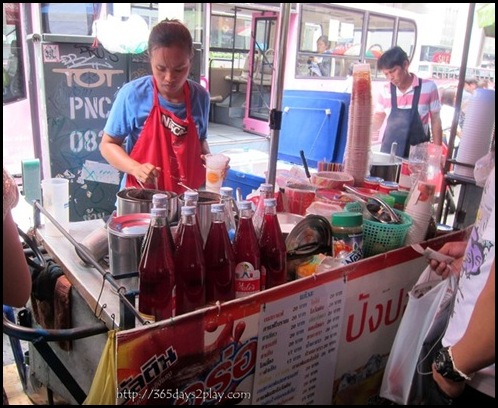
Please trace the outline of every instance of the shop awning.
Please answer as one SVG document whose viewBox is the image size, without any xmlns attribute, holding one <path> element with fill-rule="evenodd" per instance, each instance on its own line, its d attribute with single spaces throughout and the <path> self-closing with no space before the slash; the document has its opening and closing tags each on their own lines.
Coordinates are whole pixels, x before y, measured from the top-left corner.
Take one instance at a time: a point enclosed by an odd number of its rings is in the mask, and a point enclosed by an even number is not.
<svg viewBox="0 0 498 408">
<path fill-rule="evenodd" d="M 477 11 L 478 23 L 479 27 L 484 28 L 485 35 L 489 37 L 495 37 L 495 3 L 487 3 Z"/>
</svg>

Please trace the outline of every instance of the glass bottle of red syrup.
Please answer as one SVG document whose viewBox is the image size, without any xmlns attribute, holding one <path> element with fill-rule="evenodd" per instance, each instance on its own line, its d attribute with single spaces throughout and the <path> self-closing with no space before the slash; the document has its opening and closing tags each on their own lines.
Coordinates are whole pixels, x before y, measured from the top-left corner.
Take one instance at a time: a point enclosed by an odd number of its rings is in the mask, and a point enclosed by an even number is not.
<svg viewBox="0 0 498 408">
<path fill-rule="evenodd" d="M 235 261 L 232 247 L 225 224 L 225 204 L 211 204 L 211 223 L 204 249 L 204 254 L 206 265 L 206 299 L 207 303 L 214 303 L 218 301 L 222 302 L 231 300 L 235 298 Z"/>
<path fill-rule="evenodd" d="M 241 201 L 238 203 L 239 215 L 239 219 L 233 244 L 235 260 L 235 298 L 241 298 L 261 291 L 260 255 L 260 251 L 257 238 L 252 219 L 253 214 L 252 207 L 252 203 L 248 201 Z"/>
<path fill-rule="evenodd" d="M 177 231 L 176 240 L 175 261 L 176 283 L 176 315 L 186 313 L 205 306 L 206 302 L 205 284 L 206 274 L 202 237 L 196 221 L 196 206 L 183 206 L 181 209 L 181 222 L 182 228 Z"/>
<path fill-rule="evenodd" d="M 198 220 L 197 215 L 197 206 L 199 198 L 199 193 L 196 191 L 190 191 L 186 190 L 183 195 L 183 199 L 184 203 L 183 206 L 191 206 L 195 207 L 196 225 L 200 234 L 200 229 Z M 175 237 L 175 249 L 177 245 L 177 240 L 180 235 L 183 228 L 183 221 L 180 213 L 180 219 L 177 226 Z"/>
<path fill-rule="evenodd" d="M 170 235 L 168 234 L 167 211 L 165 208 L 153 208 L 151 211 L 151 219 L 149 229 L 146 235 L 146 241 L 139 265 L 139 313 L 147 320 L 157 321 L 166 319 L 174 315 L 175 307 L 175 268 L 173 254 L 171 249 L 172 245 Z"/>
<path fill-rule="evenodd" d="M 259 237 L 261 233 L 261 228 L 264 216 L 264 199 L 270 198 L 274 198 L 274 186 L 269 183 L 262 183 L 259 189 L 260 195 L 253 218 L 253 223 L 255 228 L 256 234 Z"/>
<path fill-rule="evenodd" d="M 263 276 L 266 276 L 266 283 L 265 288 L 271 288 L 282 284 L 287 281 L 287 252 L 284 239 L 277 216 L 276 207 L 276 198 L 264 199 L 264 216 L 259 239 L 259 245 L 261 257 L 261 271 Z"/>
</svg>

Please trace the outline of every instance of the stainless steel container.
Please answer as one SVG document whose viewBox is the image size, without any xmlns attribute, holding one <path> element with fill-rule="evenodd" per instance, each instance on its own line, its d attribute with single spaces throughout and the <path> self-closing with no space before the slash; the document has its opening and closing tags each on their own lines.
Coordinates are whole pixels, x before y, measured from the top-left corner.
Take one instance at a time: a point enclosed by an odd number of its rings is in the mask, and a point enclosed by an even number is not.
<svg viewBox="0 0 498 408">
<path fill-rule="evenodd" d="M 168 220 L 171 225 L 178 220 L 178 195 L 174 192 L 163 191 L 150 189 L 127 188 L 118 192 L 117 195 L 117 216 L 121 216 L 129 214 L 144 213 L 150 213 L 152 206 L 152 198 L 154 194 L 159 193 L 166 194 L 169 199 Z"/>
<path fill-rule="evenodd" d="M 220 203 L 221 197 L 219 194 L 211 192 L 205 191 L 199 191 L 199 199 L 197 207 L 197 217 L 199 221 L 200 230 L 203 237 L 205 243 L 208 234 L 211 222 L 211 204 Z M 183 194 L 181 194 L 178 200 L 181 207 L 185 203 Z"/>
<path fill-rule="evenodd" d="M 115 277 L 135 272 L 138 272 L 138 268 L 140 260 L 142 242 L 150 223 L 150 213 L 135 213 L 113 217 L 108 224 L 109 258 L 109 266 L 111 274 Z"/>
<path fill-rule="evenodd" d="M 370 176 L 379 177 L 387 181 L 392 181 L 396 182 L 398 181 L 402 160 L 400 157 L 390 155 L 390 154 L 379 152 L 374 152 L 371 159 L 370 164 Z"/>
</svg>

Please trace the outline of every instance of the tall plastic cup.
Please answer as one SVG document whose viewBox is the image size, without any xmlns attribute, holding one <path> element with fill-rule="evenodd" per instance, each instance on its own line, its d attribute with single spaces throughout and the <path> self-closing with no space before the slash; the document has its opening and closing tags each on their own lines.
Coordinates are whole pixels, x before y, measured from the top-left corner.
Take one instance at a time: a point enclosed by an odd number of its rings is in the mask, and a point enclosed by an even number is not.
<svg viewBox="0 0 498 408">
<path fill-rule="evenodd" d="M 43 196 L 43 206 L 58 223 L 67 231 L 69 230 L 69 180 L 62 178 L 50 178 L 41 181 Z M 50 236 L 62 236 L 62 234 L 58 228 L 46 217 L 46 233 Z"/>
<path fill-rule="evenodd" d="M 227 168 L 230 158 L 220 153 L 221 154 L 209 154 L 205 156 L 206 164 L 206 190 L 212 192 L 219 194 L 223 181 L 223 175 Z"/>
</svg>

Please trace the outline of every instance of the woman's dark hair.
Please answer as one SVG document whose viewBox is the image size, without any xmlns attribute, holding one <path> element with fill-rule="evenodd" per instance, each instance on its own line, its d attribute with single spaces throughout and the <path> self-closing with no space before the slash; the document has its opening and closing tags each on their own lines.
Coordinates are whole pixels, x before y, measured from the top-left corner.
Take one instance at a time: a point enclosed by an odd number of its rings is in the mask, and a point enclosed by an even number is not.
<svg viewBox="0 0 498 408">
<path fill-rule="evenodd" d="M 170 19 L 166 18 L 154 26 L 149 36 L 148 47 L 149 54 L 156 48 L 161 47 L 171 47 L 175 46 L 189 50 L 189 55 L 193 56 L 193 42 L 191 34 L 187 27 L 183 23 L 176 19 Z"/>
<path fill-rule="evenodd" d="M 405 61 L 410 61 L 405 51 L 399 46 L 396 46 L 383 53 L 381 57 L 377 60 L 377 67 L 379 70 L 386 69 L 391 69 L 397 66 L 402 67 Z"/>
</svg>

